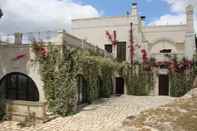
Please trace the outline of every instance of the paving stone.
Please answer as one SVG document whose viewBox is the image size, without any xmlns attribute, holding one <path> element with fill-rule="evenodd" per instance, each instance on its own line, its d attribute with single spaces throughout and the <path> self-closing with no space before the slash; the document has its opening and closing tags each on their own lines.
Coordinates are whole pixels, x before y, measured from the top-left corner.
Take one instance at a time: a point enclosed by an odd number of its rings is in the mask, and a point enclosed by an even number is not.
<svg viewBox="0 0 197 131">
<path fill-rule="evenodd" d="M 83 108 L 83 110 L 77 114 L 73 116 L 69 116 L 64 118 L 60 117 L 53 120 L 49 122 L 44 124 L 36 125 L 36 127 L 20 128 L 17 126 L 17 122 L 12 122 L 8 121 L 1 123 L 0 124 L 0 131 L 113 131 L 119 128 L 126 117 L 130 116 L 134 116 L 140 113 L 140 112 L 150 108 L 155 108 L 169 103 L 173 101 L 175 99 L 170 97 L 164 96 L 130 96 L 122 95 L 124 96 L 109 98 L 110 99 L 105 99 L 101 102 L 94 102 L 96 103 Z"/>
</svg>

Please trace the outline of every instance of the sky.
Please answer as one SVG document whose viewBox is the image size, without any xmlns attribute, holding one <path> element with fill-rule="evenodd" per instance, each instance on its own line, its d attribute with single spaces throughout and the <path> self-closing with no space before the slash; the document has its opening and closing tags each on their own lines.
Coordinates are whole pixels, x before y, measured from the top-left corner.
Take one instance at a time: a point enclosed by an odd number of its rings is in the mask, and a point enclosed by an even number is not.
<svg viewBox="0 0 197 131">
<path fill-rule="evenodd" d="M 84 18 L 104 16 L 119 16 L 126 15 L 126 11 L 130 11 L 132 0 L 0 0 L 0 7 L 3 11 L 4 15 L 0 20 L 0 33 L 28 32 L 36 32 L 40 31 L 53 30 L 68 29 L 71 25 L 71 19 L 80 18 Z M 146 25 L 153 25 L 178 24 L 185 23 L 186 18 L 185 17 L 185 7 L 190 4 L 194 5 L 195 11 L 194 17 L 195 19 L 195 27 L 197 32 L 197 0 L 136 0 L 138 4 L 138 7 L 140 15 L 146 16 Z"/>
</svg>

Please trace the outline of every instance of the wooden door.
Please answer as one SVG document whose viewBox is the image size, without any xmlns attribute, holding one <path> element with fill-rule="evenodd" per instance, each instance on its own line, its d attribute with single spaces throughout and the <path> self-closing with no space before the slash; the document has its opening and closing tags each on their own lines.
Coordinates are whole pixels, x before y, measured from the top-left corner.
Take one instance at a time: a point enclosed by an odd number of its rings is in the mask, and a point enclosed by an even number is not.
<svg viewBox="0 0 197 131">
<path fill-rule="evenodd" d="M 159 95 L 161 95 L 168 96 L 169 94 L 169 76 L 167 75 L 160 75 L 159 78 Z"/>
<path fill-rule="evenodd" d="M 116 94 L 124 94 L 124 79 L 120 77 L 118 78 L 116 78 Z"/>
</svg>

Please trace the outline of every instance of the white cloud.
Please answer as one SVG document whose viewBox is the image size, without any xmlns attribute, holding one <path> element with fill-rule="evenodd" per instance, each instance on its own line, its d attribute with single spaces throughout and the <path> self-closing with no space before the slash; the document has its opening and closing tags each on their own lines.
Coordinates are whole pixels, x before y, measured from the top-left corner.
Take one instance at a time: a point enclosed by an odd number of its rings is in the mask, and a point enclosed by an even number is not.
<svg viewBox="0 0 197 131">
<path fill-rule="evenodd" d="M 4 15 L 0 21 L 0 32 L 8 33 L 13 32 L 30 32 L 48 30 L 53 30 L 67 28 L 69 25 L 71 18 L 79 18 L 96 17 L 100 16 L 100 14 L 93 6 L 89 5 L 84 5 L 77 3 L 75 3 L 71 0 L 18 0 L 0 0 L 0 6 L 3 10 Z"/>
<path fill-rule="evenodd" d="M 186 23 L 186 19 L 185 10 L 186 6 L 190 5 L 190 4 L 194 6 L 194 26 L 197 33 L 197 0 L 162 0 L 168 3 L 169 4 L 171 13 L 170 14 L 166 14 L 162 16 L 158 19 L 151 22 L 149 25 L 167 25 L 165 24 L 171 25 L 178 24 L 182 24 Z"/>
<path fill-rule="evenodd" d="M 160 19 L 156 20 L 149 24 L 152 25 L 170 25 L 168 24 L 172 25 L 181 24 L 185 24 L 186 22 L 186 16 L 187 15 L 183 14 L 174 15 L 167 14 L 162 16 L 161 15 Z"/>
<path fill-rule="evenodd" d="M 177 13 L 183 12 L 181 13 L 185 12 L 185 10 L 186 6 L 190 4 L 194 6 L 196 9 L 197 5 L 197 0 L 162 0 L 168 3 L 171 7 L 171 11 L 176 13 L 179 12 Z"/>
</svg>

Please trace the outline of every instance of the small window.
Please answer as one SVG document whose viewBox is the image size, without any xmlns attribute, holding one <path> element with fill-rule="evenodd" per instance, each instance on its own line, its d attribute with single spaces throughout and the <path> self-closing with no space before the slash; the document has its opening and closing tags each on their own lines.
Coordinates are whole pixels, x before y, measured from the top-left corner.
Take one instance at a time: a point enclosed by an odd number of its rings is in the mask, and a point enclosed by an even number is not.
<svg viewBox="0 0 197 131">
<path fill-rule="evenodd" d="M 170 49 L 164 49 L 159 51 L 161 52 L 159 53 L 171 53 L 173 51 Z"/>
<path fill-rule="evenodd" d="M 106 44 L 105 47 L 105 49 L 108 53 L 112 53 L 112 45 L 110 44 Z"/>
</svg>

